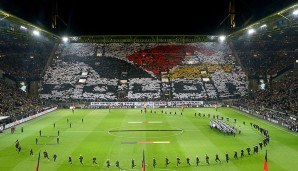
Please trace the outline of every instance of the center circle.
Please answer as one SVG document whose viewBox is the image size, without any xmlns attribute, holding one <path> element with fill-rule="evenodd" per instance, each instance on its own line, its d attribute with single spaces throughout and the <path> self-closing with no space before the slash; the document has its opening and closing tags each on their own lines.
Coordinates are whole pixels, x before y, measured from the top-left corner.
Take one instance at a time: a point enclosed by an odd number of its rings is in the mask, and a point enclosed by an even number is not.
<svg viewBox="0 0 298 171">
<path fill-rule="evenodd" d="M 138 124 L 134 125 L 131 125 L 120 127 L 113 128 L 109 130 L 108 131 L 109 134 L 117 137 L 134 138 L 160 138 L 167 137 L 176 136 L 183 133 L 183 130 L 180 128 L 176 128 L 165 126 L 164 125 L 160 126 L 155 124 L 150 125 L 148 124 Z"/>
</svg>

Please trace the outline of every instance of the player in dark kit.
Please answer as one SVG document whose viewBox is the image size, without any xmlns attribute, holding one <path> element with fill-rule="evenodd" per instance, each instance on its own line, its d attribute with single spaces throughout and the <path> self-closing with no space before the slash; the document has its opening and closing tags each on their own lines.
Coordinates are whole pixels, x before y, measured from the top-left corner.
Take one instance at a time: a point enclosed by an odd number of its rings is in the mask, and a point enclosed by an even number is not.
<svg viewBox="0 0 298 171">
<path fill-rule="evenodd" d="M 216 154 L 215 159 L 215 160 L 218 164 L 218 160 L 221 164 L 221 159 L 220 161 L 218 154 Z"/>
<path fill-rule="evenodd" d="M 110 160 L 108 159 L 107 158 L 106 165 L 108 168 L 112 165 L 110 165 Z"/>
<path fill-rule="evenodd" d="M 20 144 L 18 140 L 18 138 L 15 143 L 16 152 L 17 151 L 18 151 L 19 146 Z"/>
<path fill-rule="evenodd" d="M 176 168 L 180 163 L 181 165 L 180 159 L 177 155 L 176 161 L 177 159 Z"/>
<path fill-rule="evenodd" d="M 53 157 L 54 163 L 56 161 L 57 157 L 58 156 L 54 153 Z"/>
<path fill-rule="evenodd" d="M 263 143 L 261 142 L 263 141 L 259 142 L 260 149 L 262 150 Z"/>
<path fill-rule="evenodd" d="M 93 164 L 97 164 L 96 159 L 96 157 L 94 155 L 92 159 L 93 160 Z"/>
<path fill-rule="evenodd" d="M 199 160 L 198 154 L 196 157 L 196 163 L 197 167 L 200 161 Z"/>
<path fill-rule="evenodd" d="M 258 153 L 258 145 L 255 145 L 254 148 L 254 152 L 253 150 L 254 154 Z"/>
<path fill-rule="evenodd" d="M 166 168 L 168 166 L 170 162 L 169 161 L 168 157 L 165 158 L 165 162 Z"/>
<path fill-rule="evenodd" d="M 226 155 L 226 161 L 228 164 L 229 158 L 229 156 L 227 152 L 226 151 L 225 157 Z"/>
<path fill-rule="evenodd" d="M 42 153 L 44 153 L 44 158 L 45 158 L 49 159 L 48 154 L 48 152 L 46 150 Z"/>
<path fill-rule="evenodd" d="M 239 160 L 238 159 L 237 151 L 234 151 L 234 159 L 235 159 Z"/>
<path fill-rule="evenodd" d="M 245 150 L 241 149 L 241 158 L 244 157 L 244 151 Z"/>
<path fill-rule="evenodd" d="M 206 153 L 206 162 L 209 166 L 210 163 L 209 162 L 209 157 Z"/>
<path fill-rule="evenodd" d="M 189 166 L 191 166 L 190 162 L 190 158 L 188 157 L 187 156 L 186 161 Z"/>
<path fill-rule="evenodd" d="M 69 154 L 68 161 L 71 165 L 72 163 L 72 159 L 70 155 Z"/>
<path fill-rule="evenodd" d="M 118 160 L 116 160 L 115 166 L 120 169 L 120 165 Z"/>
<path fill-rule="evenodd" d="M 132 166 L 131 164 L 132 168 L 132 169 L 136 166 L 135 163 L 135 162 L 133 158 L 131 162 Z"/>
<path fill-rule="evenodd" d="M 83 165 L 83 157 L 80 153 L 80 155 L 79 159 L 81 164 Z"/>
<path fill-rule="evenodd" d="M 155 168 L 157 164 L 156 160 L 153 156 L 153 167 Z"/>
<path fill-rule="evenodd" d="M 251 151 L 250 147 L 248 147 L 246 148 L 248 155 L 250 155 L 250 151 Z"/>
<path fill-rule="evenodd" d="M 30 150 L 30 155 L 34 156 L 33 153 L 32 147 Z"/>
</svg>

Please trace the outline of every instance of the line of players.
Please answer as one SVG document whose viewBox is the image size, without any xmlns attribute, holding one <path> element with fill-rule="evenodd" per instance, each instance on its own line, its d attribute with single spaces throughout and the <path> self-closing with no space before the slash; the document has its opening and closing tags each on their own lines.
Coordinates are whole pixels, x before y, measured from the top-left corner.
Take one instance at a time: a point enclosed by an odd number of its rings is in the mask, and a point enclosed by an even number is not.
<svg viewBox="0 0 298 171">
<path fill-rule="evenodd" d="M 215 162 L 217 163 L 221 163 L 220 157 L 219 156 L 217 152 L 215 155 Z M 176 159 L 176 167 L 177 167 L 182 163 L 180 157 L 177 156 Z M 199 155 L 196 155 L 195 160 L 195 165 L 198 166 L 201 162 L 198 156 Z M 172 164 L 167 156 L 165 158 L 165 167 L 168 167 L 169 164 Z M 46 149 L 43 153 L 44 159 L 46 159 L 50 160 L 47 150 L 46 152 Z M 206 164 L 210 165 L 210 158 L 208 154 L 206 154 L 205 157 Z M 96 156 L 93 156 L 92 159 L 92 164 L 94 165 L 98 165 Z M 156 168 L 157 166 L 157 161 L 154 156 L 153 159 L 152 164 L 153 168 Z M 79 159 L 80 164 L 84 165 L 83 160 L 84 158 L 81 153 L 78 159 Z M 226 163 L 228 163 L 230 159 L 229 155 L 226 151 L 225 155 L 225 159 Z M 121 169 L 119 160 L 116 160 L 115 163 L 115 167 Z M 70 154 L 68 157 L 68 163 L 72 165 L 73 161 L 73 160 Z M 106 162 L 106 167 L 109 168 L 111 167 L 111 163 L 109 159 L 107 159 Z M 240 152 L 240 158 L 243 158 L 245 155 L 245 153 L 243 149 L 241 149 Z M 234 152 L 233 158 L 237 160 L 238 160 L 238 153 L 239 152 L 235 151 Z M 186 164 L 190 166 L 191 166 L 191 161 L 189 157 L 187 157 L 186 160 Z M 135 165 L 136 167 L 135 161 L 136 160 L 132 159 L 131 164 L 131 168 L 134 169 Z M 258 146 L 254 146 L 254 149 L 253 154 L 258 154 Z M 58 157 L 56 153 L 54 153 L 53 156 L 53 161 L 56 162 L 57 157 Z M 247 155 L 251 155 L 250 149 L 249 147 L 245 150 L 247 151 Z M 30 149 L 30 155 L 33 156 L 33 151 L 34 150 Z M 262 150 L 263 145 L 260 141 L 260 149 Z M 19 144 L 18 140 L 15 144 Z"/>
<path fill-rule="evenodd" d="M 221 163 L 221 161 L 218 154 L 219 153 L 215 154 L 215 162 L 217 163 Z M 180 157 L 177 156 L 176 159 L 176 167 L 177 167 L 181 164 L 181 160 Z M 205 157 L 206 164 L 210 165 L 210 158 L 208 154 L 206 154 Z M 198 156 L 198 154 L 195 159 L 195 163 L 198 167 L 201 162 Z M 229 155 L 226 151 L 225 156 L 225 161 L 228 163 L 230 159 Z M 165 160 L 165 165 L 166 167 L 172 162 L 170 162 L 168 157 L 166 157 Z M 258 145 L 254 146 L 254 150 L 253 152 L 254 154 L 258 154 Z M 243 149 L 242 148 L 240 152 L 240 156 L 242 159 L 245 155 L 245 153 Z M 190 158 L 188 156 L 186 159 L 186 164 L 190 166 L 191 166 Z M 238 160 L 238 152 L 236 151 L 234 151 L 234 155 L 233 158 L 237 160 Z M 153 167 L 155 168 L 157 165 L 156 159 L 154 157 L 153 159 Z M 251 150 L 249 146 L 246 150 L 247 150 L 247 155 L 251 155 Z M 260 147 L 262 150 L 263 145 L 261 141 L 260 143 Z"/>
<path fill-rule="evenodd" d="M 258 145 L 256 145 L 252 148 L 254 149 L 253 153 L 257 155 L 260 146 L 261 151 L 264 144 L 265 147 L 269 142 L 269 135 L 268 130 L 265 129 L 255 124 L 250 123 L 250 125 L 262 133 L 266 137 L 260 143 L 259 141 L 259 148 Z M 19 154 L 21 150 L 21 146 L 18 140 L 17 139 L 15 145 L 15 146 Z M 181 160 L 178 156 L 176 159 L 176 167 L 177 167 L 181 164 Z M 218 154 L 217 155 L 216 153 L 215 158 L 216 163 L 221 163 L 221 161 Z M 49 156 L 47 151 L 46 150 L 42 153 L 44 154 L 44 158 L 49 160 Z M 171 163 L 168 158 L 167 156 L 165 159 L 165 165 L 166 167 Z M 157 162 L 155 158 L 153 158 L 152 166 L 155 168 L 157 166 Z M 196 166 L 198 166 L 200 162 L 198 155 L 197 155 L 195 159 Z M 228 154 L 226 151 L 225 155 L 225 159 L 227 163 L 228 163 L 230 159 Z M 209 157 L 206 153 L 205 158 L 206 162 L 209 166 L 210 162 Z M 92 158 L 92 162 L 93 166 L 94 164 L 98 165 L 98 164 L 94 155 Z M 190 166 L 191 166 L 190 159 L 188 156 L 186 159 L 186 164 Z M 107 159 L 106 164 L 107 168 L 111 167 L 111 164 L 109 159 Z M 81 164 L 83 165 L 83 156 L 80 154 L 79 158 L 78 158 Z M 120 162 L 116 159 L 115 166 L 120 169 Z M 234 151 L 234 159 L 238 160 L 238 155 L 237 151 Z M 240 152 L 240 158 L 244 157 L 244 151 L 242 148 Z M 55 162 L 58 156 L 55 152 L 53 155 L 53 161 Z M 136 160 L 132 159 L 131 164 L 132 169 L 136 166 L 134 161 Z M 246 150 L 248 155 L 252 155 L 250 153 L 251 150 L 250 147 L 247 147 Z M 71 155 L 69 155 L 68 160 L 69 164 L 72 164 L 72 159 Z M 31 147 L 30 151 L 30 155 L 34 157 L 32 148 Z M 69 123 L 69 119 L 67 117 L 67 123 Z M 39 133 L 41 137 L 41 129 Z M 59 136 L 59 129 L 58 131 L 58 138 Z M 208 113 L 208 117 L 211 117 Z M 59 144 L 59 140 L 57 140 L 58 142 L 57 143 Z M 83 117 L 82 119 L 82 124 L 83 122 Z M 54 124 L 54 129 L 55 127 L 55 122 Z M 204 114 L 203 118 L 206 115 Z M 242 123 L 245 125 L 245 122 Z M 199 112 L 199 116 L 201 115 Z M 152 109 L 151 112 L 149 113 L 152 113 Z M 162 113 L 164 113 L 163 110 Z M 141 112 L 142 114 L 142 109 Z M 182 116 L 182 111 L 181 114 Z M 195 115 L 196 117 L 196 112 Z M 70 127 L 71 129 L 71 124 Z"/>
<path fill-rule="evenodd" d="M 168 114 L 168 111 L 164 110 L 166 111 L 162 110 L 161 109 L 161 113 L 164 114 Z M 147 113 L 147 109 L 145 107 L 144 109 L 144 113 L 146 114 Z M 152 113 L 156 114 L 156 111 L 154 111 L 150 110 L 151 115 Z M 175 112 L 173 112 L 174 115 L 178 115 L 177 114 L 176 110 Z M 179 115 L 183 115 L 183 111 L 179 113 L 181 114 Z M 171 110 L 170 112 L 169 110 L 169 114 L 172 114 Z M 143 113 L 143 110 L 141 110 L 141 113 Z"/>
</svg>

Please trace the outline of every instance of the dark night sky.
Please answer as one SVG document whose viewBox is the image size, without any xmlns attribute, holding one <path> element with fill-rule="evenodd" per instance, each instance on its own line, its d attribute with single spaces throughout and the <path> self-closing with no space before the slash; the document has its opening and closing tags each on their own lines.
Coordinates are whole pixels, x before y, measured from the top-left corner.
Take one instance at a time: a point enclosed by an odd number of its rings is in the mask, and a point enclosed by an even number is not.
<svg viewBox="0 0 298 171">
<path fill-rule="evenodd" d="M 165 2 L 160 0 L 158 1 L 136 1 L 137 3 L 130 1 L 120 1 L 110 0 L 106 1 L 94 0 L 95 1 L 85 0 L 81 1 L 75 0 L 56 0 L 58 5 L 58 14 L 68 25 L 60 23 L 59 30 L 54 33 L 61 35 L 65 34 L 70 35 L 155 35 L 168 35 L 179 34 L 183 35 L 194 34 L 219 34 L 227 31 L 228 25 L 228 20 L 220 24 L 228 14 L 229 0 L 181 1 L 176 2 L 172 1 Z M 51 19 L 51 0 L 0 0 L 0 8 L 8 12 L 49 31 L 54 32 L 50 27 Z M 236 0 L 236 22 L 239 27 L 243 26 L 248 19 L 250 23 L 269 15 L 285 7 L 297 2 L 297 0 Z"/>
</svg>

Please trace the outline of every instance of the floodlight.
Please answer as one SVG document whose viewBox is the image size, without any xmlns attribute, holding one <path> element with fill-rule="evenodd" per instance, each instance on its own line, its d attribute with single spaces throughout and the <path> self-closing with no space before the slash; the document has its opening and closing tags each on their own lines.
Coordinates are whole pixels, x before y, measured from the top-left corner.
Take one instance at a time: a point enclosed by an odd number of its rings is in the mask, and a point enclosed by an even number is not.
<svg viewBox="0 0 298 171">
<path fill-rule="evenodd" d="M 254 29 L 249 29 L 248 32 L 248 34 L 252 34 L 256 32 Z"/>
<path fill-rule="evenodd" d="M 20 26 L 20 29 L 26 30 L 28 29 L 24 26 Z"/>
<path fill-rule="evenodd" d="M 33 30 L 33 35 L 38 36 L 40 35 L 40 32 L 36 30 Z"/>
<path fill-rule="evenodd" d="M 68 37 L 64 37 L 62 38 L 63 42 L 68 42 L 69 38 L 68 40 Z"/>
<path fill-rule="evenodd" d="M 220 38 L 219 39 L 221 42 L 225 40 L 226 38 L 226 36 L 222 35 L 218 37 Z"/>
<path fill-rule="evenodd" d="M 264 25 L 260 26 L 260 28 L 266 28 L 268 26 L 266 24 L 262 24 Z"/>
<path fill-rule="evenodd" d="M 297 9 L 293 11 L 293 15 L 298 15 L 298 9 Z"/>
</svg>

